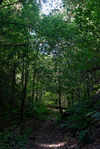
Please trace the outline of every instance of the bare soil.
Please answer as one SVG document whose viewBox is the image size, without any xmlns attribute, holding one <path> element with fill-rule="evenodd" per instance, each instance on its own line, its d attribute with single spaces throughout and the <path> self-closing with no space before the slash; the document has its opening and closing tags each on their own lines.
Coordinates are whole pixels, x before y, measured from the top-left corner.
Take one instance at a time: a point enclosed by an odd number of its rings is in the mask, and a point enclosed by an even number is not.
<svg viewBox="0 0 100 149">
<path fill-rule="evenodd" d="M 35 124 L 33 124 L 33 131 L 30 137 L 29 136 L 28 145 L 27 149 L 79 149 L 78 145 L 77 144 L 77 139 L 69 137 L 69 135 L 62 130 L 59 125 L 60 124 L 56 124 L 56 121 L 54 117 L 52 120 L 47 120 L 43 122 L 38 122 L 38 126 L 37 123 Z"/>
<path fill-rule="evenodd" d="M 71 135 L 69 133 L 62 130 L 59 124 L 56 123 L 56 119 L 54 118 L 50 120 L 38 121 L 40 120 L 38 120 L 32 123 L 31 121 L 32 132 L 31 135 L 28 140 L 28 142 L 27 149 L 100 149 L 100 127 L 96 128 L 97 129 L 93 131 L 96 132 L 95 137 L 95 142 L 93 142 L 85 147 L 79 147 L 78 142 L 79 141 L 75 138 L 69 136 Z M 30 128 L 30 123 L 29 126 Z"/>
</svg>

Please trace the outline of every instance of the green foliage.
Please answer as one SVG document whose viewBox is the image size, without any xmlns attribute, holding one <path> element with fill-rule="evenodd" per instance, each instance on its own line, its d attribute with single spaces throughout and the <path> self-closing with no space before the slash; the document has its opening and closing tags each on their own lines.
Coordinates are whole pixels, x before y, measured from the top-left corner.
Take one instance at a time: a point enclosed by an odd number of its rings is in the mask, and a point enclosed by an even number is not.
<svg viewBox="0 0 100 149">
<path fill-rule="evenodd" d="M 80 142 L 84 139 L 90 130 L 89 128 L 96 124 L 100 119 L 100 101 L 89 100 L 83 101 L 82 100 L 88 99 L 97 93 L 100 89 L 100 49 L 99 51 L 100 43 L 99 35 L 100 21 L 100 15 L 99 0 L 86 0 L 82 1 L 76 0 L 66 0 L 68 1 L 63 0 L 64 4 L 64 10 L 60 13 L 53 12 L 48 15 L 41 15 L 41 11 L 40 2 L 36 0 L 31 0 L 25 1 L 21 0 L 17 2 L 14 0 L 5 0 L 7 1 L 2 0 L 0 3 L 0 109 L 0 119 L 4 119 L 3 123 L 6 122 L 17 123 L 20 115 L 24 116 L 25 121 L 31 115 L 40 117 L 42 120 L 50 114 L 47 107 L 41 103 L 53 104 L 58 105 L 70 106 L 66 112 L 66 122 L 62 126 L 74 133 L 80 132 L 79 136 Z M 28 105 L 29 107 L 27 111 Z"/>
<path fill-rule="evenodd" d="M 49 117 L 50 111 L 47 106 L 48 105 L 42 104 L 34 104 L 32 108 L 30 109 L 31 108 L 27 109 L 26 110 L 24 115 L 24 119 L 28 120 L 26 119 L 31 118 L 33 118 L 34 120 L 34 118 L 42 120 L 44 120 L 44 119 Z"/>
<path fill-rule="evenodd" d="M 16 128 L 13 128 L 13 130 L 11 129 L 3 131 L 0 135 L 0 149 L 17 149 L 21 148 L 22 149 L 26 149 L 27 141 L 28 141 L 28 137 L 30 133 L 30 129 L 29 131 L 28 129 L 24 131 L 22 135 L 20 135 L 20 129 Z"/>
<path fill-rule="evenodd" d="M 78 137 L 80 145 L 81 144 L 85 145 L 89 143 L 90 143 L 91 139 L 93 142 L 92 137 L 92 133 L 91 131 L 96 125 L 98 121 L 99 123 L 100 119 L 100 109 L 99 112 L 96 108 L 96 105 L 100 104 L 99 100 L 97 101 L 96 101 L 93 99 L 89 100 L 87 100 L 74 105 L 73 106 L 68 108 L 64 114 L 64 123 L 60 126 L 63 128 L 67 131 L 70 130 L 70 132 L 74 135 Z"/>
<path fill-rule="evenodd" d="M 47 107 L 45 106 L 47 105 L 39 105 L 35 106 L 33 110 L 40 119 L 43 120 L 44 118 L 48 118 L 49 114 L 49 111 Z"/>
<path fill-rule="evenodd" d="M 0 9 L 0 25 L 1 27 L 0 32 L 1 36 L 0 51 L 0 80 L 1 84 L 0 91 L 1 104 L 7 104 L 12 103 L 12 107 L 19 106 L 20 104 L 20 99 L 22 96 L 23 88 L 25 80 L 25 73 L 27 68 L 28 74 L 28 78 L 26 90 L 27 101 L 30 97 L 31 103 L 38 98 L 38 103 L 40 98 L 43 100 L 45 96 L 45 94 L 49 92 L 54 98 L 54 96 L 58 97 L 58 91 L 60 87 L 60 89 L 64 98 L 62 102 L 65 104 L 66 96 L 71 97 L 70 101 L 74 97 L 75 101 L 83 99 L 87 96 L 87 98 L 95 94 L 95 92 L 99 90 L 99 77 L 100 71 L 97 70 L 100 68 L 99 61 L 100 63 L 99 40 L 99 20 L 98 22 L 99 15 L 98 0 L 94 4 L 94 0 L 81 2 L 77 1 L 70 0 L 66 1 L 67 5 L 64 5 L 64 13 L 52 13 L 48 15 L 41 15 L 41 10 L 39 6 L 39 2 L 30 0 L 26 2 L 18 1 L 20 2 L 12 4 L 16 0 L 13 0 L 11 4 L 9 1 L 3 1 L 1 4 L 2 9 Z M 72 100 L 69 104 L 73 104 Z"/>
<path fill-rule="evenodd" d="M 92 134 L 91 136 L 91 131 L 89 129 L 85 129 L 85 130 L 80 131 L 78 135 L 78 139 L 81 147 L 82 146 L 89 144 L 92 140 L 93 142 Z"/>
</svg>

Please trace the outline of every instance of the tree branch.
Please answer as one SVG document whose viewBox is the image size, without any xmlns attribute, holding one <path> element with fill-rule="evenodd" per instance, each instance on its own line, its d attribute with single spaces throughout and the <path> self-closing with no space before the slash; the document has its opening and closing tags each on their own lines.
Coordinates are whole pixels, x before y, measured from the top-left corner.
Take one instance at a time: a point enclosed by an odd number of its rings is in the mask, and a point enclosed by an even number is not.
<svg viewBox="0 0 100 149">
<path fill-rule="evenodd" d="M 24 24 L 23 24 L 16 22 L 7 22 L 5 21 L 1 23 L 6 24 L 10 24 L 8 25 L 12 24 L 10 25 L 20 26 L 24 27 L 29 28 L 36 31 L 37 33 L 41 34 L 38 30 L 34 29 L 35 28 L 30 25 Z"/>
<path fill-rule="evenodd" d="M 0 44 L 0 47 L 13 47 L 24 46 L 28 46 L 30 44 L 27 43 L 25 44 Z"/>
<path fill-rule="evenodd" d="M 8 22 L 4 21 L 1 23 L 5 24 L 9 24 L 10 25 L 11 24 L 12 25 L 25 27 L 33 30 L 38 33 L 42 35 L 48 36 L 49 37 L 48 33 L 45 33 L 45 34 L 40 31 L 36 29 L 36 27 L 30 25 L 18 23 L 19 22 Z"/>
<path fill-rule="evenodd" d="M 20 1 L 16 1 L 16 2 L 11 3 L 0 7 L 1 10 L 2 8 L 10 6 L 18 3 Z"/>
<path fill-rule="evenodd" d="M 34 44 L 40 44 L 45 42 L 37 42 L 33 41 L 32 43 L 25 43 L 19 44 L 21 43 L 11 44 L 2 44 L 1 42 L 0 47 L 22 47 L 20 46 L 24 47 Z"/>
</svg>

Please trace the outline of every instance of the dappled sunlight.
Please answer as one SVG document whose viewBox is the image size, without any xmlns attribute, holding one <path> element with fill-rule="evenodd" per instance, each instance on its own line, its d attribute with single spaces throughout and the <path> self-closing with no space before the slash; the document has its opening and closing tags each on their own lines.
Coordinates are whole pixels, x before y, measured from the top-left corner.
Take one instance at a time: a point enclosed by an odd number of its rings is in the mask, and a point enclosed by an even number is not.
<svg viewBox="0 0 100 149">
<path fill-rule="evenodd" d="M 59 143 L 46 144 L 40 143 L 42 144 L 37 144 L 41 147 L 50 148 L 54 147 L 59 148 L 57 147 L 62 147 L 68 142 L 57 142 Z"/>
</svg>

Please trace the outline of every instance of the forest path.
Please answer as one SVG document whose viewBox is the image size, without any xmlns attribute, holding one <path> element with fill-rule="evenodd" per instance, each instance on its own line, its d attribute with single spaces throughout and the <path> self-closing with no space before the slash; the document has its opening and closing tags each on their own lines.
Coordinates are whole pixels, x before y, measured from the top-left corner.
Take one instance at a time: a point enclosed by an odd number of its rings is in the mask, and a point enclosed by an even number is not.
<svg viewBox="0 0 100 149">
<path fill-rule="evenodd" d="M 78 149 L 77 143 L 76 139 L 71 138 L 64 133 L 61 129 L 59 125 L 59 124 L 56 123 L 56 119 L 54 118 L 50 120 L 46 120 L 43 122 L 33 123 L 33 130 L 31 136 L 30 136 L 28 141 L 28 145 L 27 149 Z"/>
</svg>

